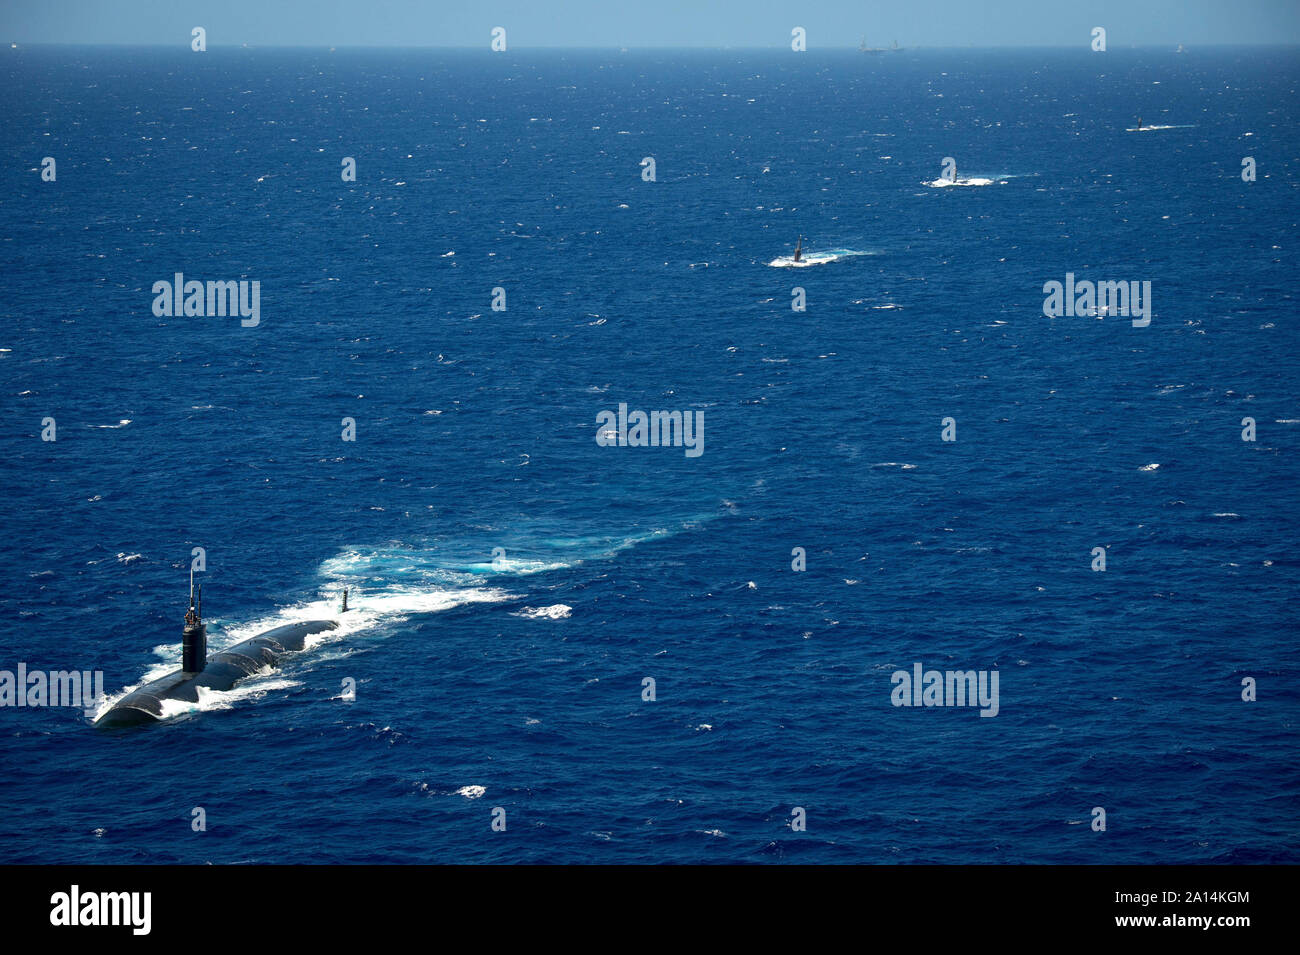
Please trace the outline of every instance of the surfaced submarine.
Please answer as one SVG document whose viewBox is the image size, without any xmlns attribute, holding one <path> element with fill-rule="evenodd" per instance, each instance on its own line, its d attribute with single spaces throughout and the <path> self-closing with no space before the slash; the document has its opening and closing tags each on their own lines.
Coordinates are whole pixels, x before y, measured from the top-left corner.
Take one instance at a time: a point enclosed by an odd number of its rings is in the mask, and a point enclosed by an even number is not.
<svg viewBox="0 0 1300 955">
<path fill-rule="evenodd" d="M 198 703 L 200 688 L 219 691 L 229 690 L 241 680 L 267 667 L 274 667 L 284 653 L 303 650 L 306 636 L 336 629 L 339 623 L 334 620 L 316 620 L 284 625 L 254 636 L 210 657 L 207 653 L 207 634 L 201 616 L 201 584 L 196 594 L 191 574 L 190 603 L 183 632 L 182 668 L 133 691 L 117 702 L 96 720 L 95 725 L 103 727 L 130 726 L 160 721 L 164 718 L 163 700 L 175 700 Z M 344 589 L 341 612 L 346 612 L 348 591 Z"/>
</svg>

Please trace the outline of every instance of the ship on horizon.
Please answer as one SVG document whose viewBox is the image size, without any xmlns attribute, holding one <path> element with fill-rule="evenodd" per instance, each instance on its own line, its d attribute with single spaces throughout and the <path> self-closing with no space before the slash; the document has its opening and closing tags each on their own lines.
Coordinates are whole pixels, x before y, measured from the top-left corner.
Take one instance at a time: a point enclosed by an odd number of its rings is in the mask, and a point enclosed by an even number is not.
<svg viewBox="0 0 1300 955">
<path fill-rule="evenodd" d="M 865 34 L 860 41 L 859 52 L 873 54 L 877 54 L 887 52 L 898 52 L 904 50 L 898 44 L 897 40 L 893 40 L 891 47 L 867 47 Z"/>
</svg>

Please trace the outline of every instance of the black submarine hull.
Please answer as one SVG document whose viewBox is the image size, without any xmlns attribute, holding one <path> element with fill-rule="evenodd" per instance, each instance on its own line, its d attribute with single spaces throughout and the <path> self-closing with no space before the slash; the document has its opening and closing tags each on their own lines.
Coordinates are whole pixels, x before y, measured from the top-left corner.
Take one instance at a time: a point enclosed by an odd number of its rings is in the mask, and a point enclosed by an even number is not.
<svg viewBox="0 0 1300 955">
<path fill-rule="evenodd" d="M 128 726 L 159 721 L 164 717 L 163 703 L 167 700 L 178 700 L 193 703 L 199 702 L 199 688 L 221 691 L 228 690 L 241 680 L 267 667 L 274 667 L 284 653 L 302 650 L 306 639 L 310 635 L 336 629 L 339 623 L 332 620 L 319 620 L 285 625 L 260 634 L 207 658 L 206 665 L 199 673 L 179 670 L 134 690 L 115 704 L 96 721 L 95 726 L 111 727 Z"/>
</svg>

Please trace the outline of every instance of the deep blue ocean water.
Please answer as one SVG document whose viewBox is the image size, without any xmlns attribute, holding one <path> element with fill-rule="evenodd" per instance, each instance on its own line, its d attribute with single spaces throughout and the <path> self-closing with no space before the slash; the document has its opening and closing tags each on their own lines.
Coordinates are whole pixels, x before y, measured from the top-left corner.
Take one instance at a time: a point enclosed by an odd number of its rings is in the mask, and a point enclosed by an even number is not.
<svg viewBox="0 0 1300 955">
<path fill-rule="evenodd" d="M 345 585 L 358 608 L 335 635 L 234 691 L 140 731 L 98 731 L 78 708 L 0 708 L 0 862 L 733 862 L 1156 863 L 1300 861 L 1297 626 L 1300 375 L 1296 305 L 1299 58 L 1294 50 L 924 51 L 865 57 L 854 52 L 528 53 L 27 48 L 0 52 L 0 492 L 0 669 L 100 669 L 112 698 L 177 663 L 192 547 L 206 548 L 204 608 L 214 649 L 283 621 L 327 615 Z M 596 415 L 619 407 L 704 412 L 704 452 L 597 445 Z M 261 281 L 260 325 L 229 317 L 155 317 L 152 284 L 185 277 Z M 925 667 L 1000 672 L 1000 709 L 893 707 L 891 673 Z M 1043 283 L 1077 278 L 1152 282 L 1150 327 L 1117 316 L 1045 318 Z M 804 269 L 776 268 L 802 234 L 805 250 L 858 252 Z M 945 156 L 988 186 L 933 188 Z M 356 158 L 357 182 L 341 181 L 342 157 Z M 57 181 L 41 181 L 42 157 L 57 159 Z"/>
</svg>

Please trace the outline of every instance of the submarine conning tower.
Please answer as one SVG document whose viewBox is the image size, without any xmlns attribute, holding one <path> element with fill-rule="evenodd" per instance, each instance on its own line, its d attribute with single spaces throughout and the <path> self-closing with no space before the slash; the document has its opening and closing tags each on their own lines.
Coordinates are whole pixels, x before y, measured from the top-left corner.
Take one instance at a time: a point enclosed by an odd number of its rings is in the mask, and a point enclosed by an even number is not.
<svg viewBox="0 0 1300 955">
<path fill-rule="evenodd" d="M 185 627 L 183 631 L 182 669 L 185 674 L 196 674 L 202 672 L 207 664 L 206 639 L 206 629 L 201 617 L 201 585 L 198 586 L 197 599 L 191 573 L 190 605 L 185 617 Z"/>
</svg>

